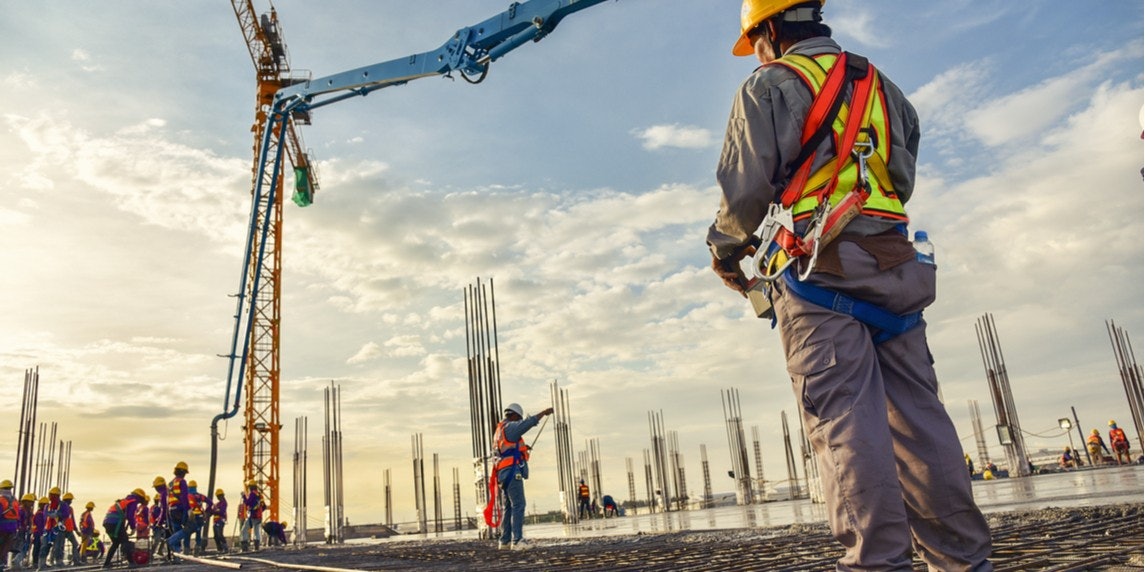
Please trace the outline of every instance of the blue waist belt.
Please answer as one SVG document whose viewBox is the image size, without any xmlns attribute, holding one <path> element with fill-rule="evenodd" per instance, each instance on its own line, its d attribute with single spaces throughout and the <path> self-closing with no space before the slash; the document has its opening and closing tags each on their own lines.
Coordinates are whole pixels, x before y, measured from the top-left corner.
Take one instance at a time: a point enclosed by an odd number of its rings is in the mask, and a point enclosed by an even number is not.
<svg viewBox="0 0 1145 572">
<path fill-rule="evenodd" d="M 848 315 L 872 328 L 872 339 L 875 344 L 879 344 L 906 332 L 920 323 L 922 316 L 922 311 L 904 315 L 895 314 L 879 306 L 818 286 L 796 279 L 790 269 L 783 274 L 784 283 L 790 291 L 807 301 L 839 313 Z"/>
</svg>

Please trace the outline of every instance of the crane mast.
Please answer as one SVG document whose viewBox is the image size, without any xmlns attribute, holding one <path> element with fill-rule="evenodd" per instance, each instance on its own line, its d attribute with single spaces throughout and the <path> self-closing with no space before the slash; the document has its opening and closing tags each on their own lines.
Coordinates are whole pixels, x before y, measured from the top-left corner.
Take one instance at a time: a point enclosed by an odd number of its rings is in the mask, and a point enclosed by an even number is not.
<svg viewBox="0 0 1145 572">
<path fill-rule="evenodd" d="M 279 509 L 280 385 L 281 281 L 283 230 L 282 215 L 283 193 L 259 197 L 253 191 L 261 184 L 282 188 L 284 171 L 263 166 L 260 149 L 267 132 L 267 116 L 273 104 L 275 93 L 284 87 L 305 79 L 292 77 L 287 53 L 274 8 L 258 17 L 251 0 L 231 0 L 256 72 L 257 88 L 255 118 L 251 128 L 253 135 L 252 195 L 255 199 L 250 224 L 266 231 L 252 233 L 262 241 L 254 247 L 266 252 L 264 257 L 249 259 L 246 271 L 250 277 L 261 274 L 262 280 L 248 280 L 247 297 L 253 309 L 247 341 L 243 435 L 244 439 L 243 483 L 254 480 L 264 492 L 271 520 L 278 520 Z M 295 123 L 308 124 L 308 115 L 295 114 L 278 124 L 268 136 L 272 144 L 283 146 L 296 172 L 295 202 L 303 206 L 307 205 L 317 187 L 314 171 Z"/>
</svg>

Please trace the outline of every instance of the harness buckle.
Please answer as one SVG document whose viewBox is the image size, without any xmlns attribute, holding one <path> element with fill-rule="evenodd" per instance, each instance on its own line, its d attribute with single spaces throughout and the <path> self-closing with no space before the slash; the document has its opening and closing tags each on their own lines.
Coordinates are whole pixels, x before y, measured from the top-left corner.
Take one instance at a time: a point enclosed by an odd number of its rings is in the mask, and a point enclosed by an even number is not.
<svg viewBox="0 0 1145 572">
<path fill-rule="evenodd" d="M 759 281 L 769 284 L 780 278 L 790 265 L 794 263 L 795 258 L 789 258 L 776 269 L 772 269 L 772 264 L 781 248 L 775 249 L 770 247 L 775 241 L 780 230 L 785 230 L 790 233 L 794 234 L 794 224 L 791 208 L 784 208 L 780 203 L 771 203 L 760 232 L 761 243 L 762 247 L 758 249 L 753 257 L 751 266 L 753 277 Z"/>
</svg>

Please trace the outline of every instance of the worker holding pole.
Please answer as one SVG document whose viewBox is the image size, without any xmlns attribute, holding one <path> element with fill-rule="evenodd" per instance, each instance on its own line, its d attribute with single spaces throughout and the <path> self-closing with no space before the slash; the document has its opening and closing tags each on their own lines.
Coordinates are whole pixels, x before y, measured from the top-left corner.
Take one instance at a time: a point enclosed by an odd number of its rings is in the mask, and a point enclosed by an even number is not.
<svg viewBox="0 0 1145 572">
<path fill-rule="evenodd" d="M 732 50 L 734 55 L 753 55 L 763 64 L 746 79 L 736 94 L 716 175 L 722 191 L 720 208 L 707 236 L 714 269 L 726 285 L 742 295 L 760 295 L 756 312 L 778 324 L 788 372 L 820 469 L 832 533 L 846 550 L 837 565 L 840 570 L 910 570 L 912 547 L 931 569 L 989 571 L 990 529 L 974 501 L 958 435 L 939 397 L 921 311 L 935 299 L 935 268 L 932 253 L 916 252 L 906 235 L 905 202 L 912 197 L 920 131 L 917 114 L 900 89 L 863 57 L 842 51 L 821 19 L 824 0 L 743 0 L 740 34 Z M 759 250 L 751 271 L 759 279 L 749 286 L 739 262 Z"/>
<path fill-rule="evenodd" d="M 521 406 L 515 402 L 505 407 L 503 420 L 498 424 L 494 437 L 494 447 L 499 457 L 494 469 L 497 486 L 503 509 L 503 517 L 501 523 L 501 534 L 498 545 L 498 549 L 507 549 L 520 550 L 529 548 L 529 544 L 523 537 L 523 526 L 526 504 L 523 481 L 528 478 L 528 455 L 529 447 L 524 440 L 524 434 L 537 425 L 541 419 L 553 413 L 553 408 L 547 408 L 535 415 L 526 417 Z"/>
</svg>

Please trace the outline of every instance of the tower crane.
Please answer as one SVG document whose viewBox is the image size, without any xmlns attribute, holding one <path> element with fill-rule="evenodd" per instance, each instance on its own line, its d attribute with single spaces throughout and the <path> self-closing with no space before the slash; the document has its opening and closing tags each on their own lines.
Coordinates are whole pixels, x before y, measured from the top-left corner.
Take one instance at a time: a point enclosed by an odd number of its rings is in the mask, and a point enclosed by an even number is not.
<svg viewBox="0 0 1145 572">
<path fill-rule="evenodd" d="M 432 51 L 406 56 L 312 80 L 292 77 L 274 10 L 257 19 L 250 0 L 231 0 L 258 75 L 258 99 L 254 132 L 256 145 L 252 181 L 252 203 L 232 336 L 223 412 L 214 417 L 211 424 L 211 460 L 209 490 L 214 490 L 217 465 L 218 422 L 236 416 L 246 386 L 244 434 L 244 477 L 264 484 L 269 493 L 271 519 L 277 520 L 278 507 L 279 385 L 279 304 L 284 156 L 294 167 L 294 203 L 308 206 L 318 186 L 313 168 L 296 129 L 296 123 L 309 124 L 310 110 L 424 77 L 447 76 L 456 71 L 470 83 L 481 83 L 493 62 L 522 45 L 544 39 L 565 17 L 606 0 L 529 0 L 511 3 L 505 11 L 477 24 L 457 30 L 444 44 Z"/>
<path fill-rule="evenodd" d="M 256 197 L 252 207 L 251 225 L 260 229 L 253 247 L 264 254 L 245 264 L 244 273 L 253 276 L 262 275 L 262 280 L 246 280 L 250 286 L 237 296 L 248 301 L 252 309 L 247 341 L 245 380 L 244 455 L 243 468 L 244 482 L 255 481 L 265 493 L 271 520 L 278 520 L 279 504 L 279 434 L 281 427 L 279 413 L 281 306 L 282 222 L 282 193 L 264 196 L 254 192 L 261 186 L 283 187 L 283 170 L 268 169 L 259 151 L 265 137 L 275 146 L 283 148 L 295 171 L 295 202 L 301 206 L 309 205 L 318 186 L 316 175 L 296 124 L 310 124 L 306 113 L 291 114 L 273 128 L 268 129 L 267 115 L 271 112 L 276 91 L 301 79 L 292 76 L 286 45 L 282 37 L 276 11 L 272 4 L 269 13 L 257 14 L 251 0 L 232 0 L 232 5 L 255 68 L 257 85 L 255 119 L 251 128 L 253 135 L 252 197 Z"/>
</svg>

